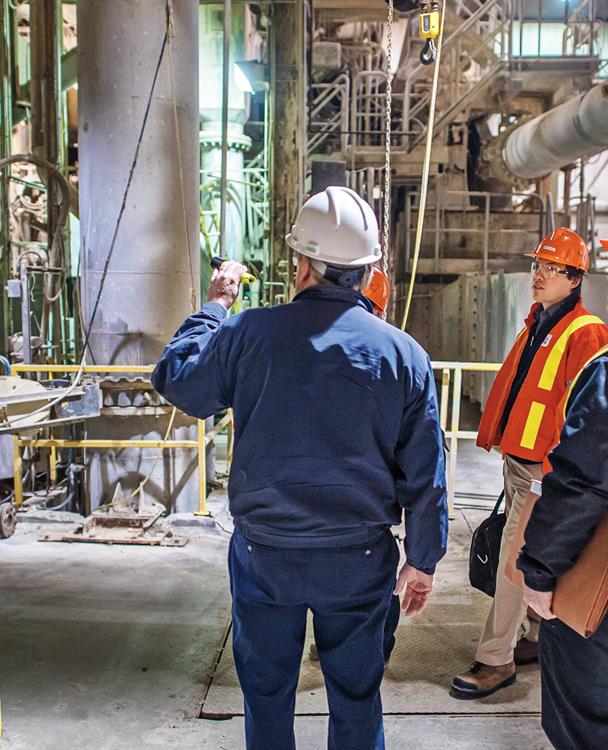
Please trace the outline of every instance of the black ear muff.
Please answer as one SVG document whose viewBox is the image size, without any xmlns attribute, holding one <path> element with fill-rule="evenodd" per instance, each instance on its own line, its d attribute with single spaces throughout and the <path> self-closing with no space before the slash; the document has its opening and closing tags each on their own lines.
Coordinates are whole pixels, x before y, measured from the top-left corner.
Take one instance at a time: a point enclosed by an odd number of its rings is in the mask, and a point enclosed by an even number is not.
<svg viewBox="0 0 608 750">
<path fill-rule="evenodd" d="M 352 271 L 348 271 L 343 273 L 338 277 L 337 282 L 340 286 L 348 288 L 352 288 L 358 283 L 359 279 L 359 273 Z"/>
<path fill-rule="evenodd" d="M 365 267 L 361 267 L 354 269 L 348 269 L 346 270 L 338 267 L 326 266 L 324 277 L 336 284 L 344 288 L 351 288 L 359 284 L 363 279 L 365 271 Z"/>
</svg>

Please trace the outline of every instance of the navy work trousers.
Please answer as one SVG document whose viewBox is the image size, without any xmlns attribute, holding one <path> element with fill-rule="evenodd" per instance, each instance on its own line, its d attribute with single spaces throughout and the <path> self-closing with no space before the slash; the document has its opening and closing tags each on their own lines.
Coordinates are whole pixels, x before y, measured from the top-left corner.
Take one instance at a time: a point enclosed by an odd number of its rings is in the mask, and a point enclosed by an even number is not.
<svg viewBox="0 0 608 750">
<path fill-rule="evenodd" d="M 387 616 L 385 623 L 383 639 L 383 649 L 384 661 L 388 662 L 395 645 L 396 640 L 395 636 L 396 630 L 399 624 L 401 611 L 401 603 L 398 595 L 394 595 L 391 600 Z"/>
<path fill-rule="evenodd" d="M 278 548 L 252 543 L 235 530 L 230 544 L 229 565 L 232 596 L 233 642 L 235 665 L 244 697 L 247 750 L 295 750 L 295 740 L 293 727 L 296 691 L 304 643 L 308 608 L 313 612 L 314 635 L 325 680 L 330 714 L 328 750 L 385 750 L 380 688 L 383 674 L 383 632 L 394 586 L 399 555 L 395 540 L 388 530 L 370 530 L 369 542 L 361 546 L 338 548 Z"/>
<path fill-rule="evenodd" d="M 608 746 L 608 617 L 606 617 L 593 636 L 585 639 L 558 619 L 542 621 L 539 642 L 542 694 L 542 727 L 556 750 L 606 750 Z"/>
</svg>

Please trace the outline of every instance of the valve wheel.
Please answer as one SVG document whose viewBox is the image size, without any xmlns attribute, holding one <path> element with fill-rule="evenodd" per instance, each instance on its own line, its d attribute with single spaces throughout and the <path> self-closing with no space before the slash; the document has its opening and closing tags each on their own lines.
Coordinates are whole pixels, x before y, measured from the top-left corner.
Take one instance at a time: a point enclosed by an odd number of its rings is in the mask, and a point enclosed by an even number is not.
<svg viewBox="0 0 608 750">
<path fill-rule="evenodd" d="M 15 506 L 10 503 L 0 506 L 0 538 L 8 538 L 14 534 L 16 526 L 17 516 Z"/>
</svg>

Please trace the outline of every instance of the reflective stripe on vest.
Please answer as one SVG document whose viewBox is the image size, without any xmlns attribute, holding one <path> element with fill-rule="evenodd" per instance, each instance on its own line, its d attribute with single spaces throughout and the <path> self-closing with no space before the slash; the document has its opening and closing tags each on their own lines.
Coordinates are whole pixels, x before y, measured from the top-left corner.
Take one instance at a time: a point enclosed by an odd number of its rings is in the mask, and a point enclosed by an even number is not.
<svg viewBox="0 0 608 750">
<path fill-rule="evenodd" d="M 562 334 L 553 347 L 546 361 L 538 384 L 539 388 L 547 390 L 552 390 L 556 375 L 569 339 L 572 334 L 584 326 L 591 324 L 598 324 L 603 325 L 603 320 L 596 316 L 592 315 L 585 315 L 577 318 L 570 324 Z"/>
<path fill-rule="evenodd" d="M 539 388 L 550 391 L 554 385 L 556 376 L 568 343 L 570 336 L 584 326 L 592 324 L 598 324 L 603 325 L 603 321 L 599 317 L 592 315 L 584 315 L 574 319 L 555 343 L 545 362 L 538 384 Z M 545 404 L 533 401 L 530 407 L 520 443 L 521 448 L 532 450 L 535 446 L 541 424 L 546 408 Z"/>
<path fill-rule="evenodd" d="M 534 448 L 542 419 L 546 408 L 545 404 L 533 401 L 528 414 L 520 443 L 521 447 L 532 450 Z"/>
</svg>

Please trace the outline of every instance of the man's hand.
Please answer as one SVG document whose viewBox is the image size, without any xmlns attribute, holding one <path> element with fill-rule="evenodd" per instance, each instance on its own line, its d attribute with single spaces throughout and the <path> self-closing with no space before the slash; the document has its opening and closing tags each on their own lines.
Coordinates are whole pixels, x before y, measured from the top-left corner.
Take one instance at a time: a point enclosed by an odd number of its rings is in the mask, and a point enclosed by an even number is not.
<svg viewBox="0 0 608 750">
<path fill-rule="evenodd" d="M 541 617 L 546 620 L 555 619 L 555 616 L 552 611 L 552 605 L 553 591 L 541 592 L 531 589 L 523 583 L 523 596 L 525 603 L 529 606 Z"/>
<path fill-rule="evenodd" d="M 220 304 L 227 310 L 232 306 L 238 294 L 242 274 L 247 272 L 247 267 L 235 261 L 230 260 L 222 264 L 221 268 L 215 269 L 212 274 L 207 296 L 208 302 L 216 302 Z"/>
<path fill-rule="evenodd" d="M 423 611 L 427 604 L 432 591 L 433 581 L 433 576 L 422 572 L 405 563 L 399 572 L 396 587 L 394 593 L 399 594 L 405 589 L 401 606 L 403 613 L 407 616 L 413 616 Z"/>
</svg>

